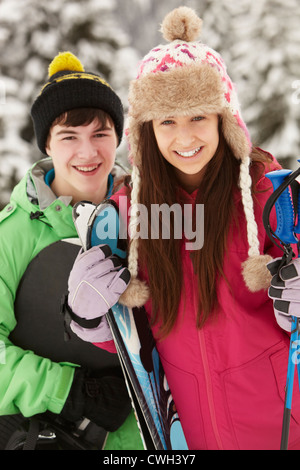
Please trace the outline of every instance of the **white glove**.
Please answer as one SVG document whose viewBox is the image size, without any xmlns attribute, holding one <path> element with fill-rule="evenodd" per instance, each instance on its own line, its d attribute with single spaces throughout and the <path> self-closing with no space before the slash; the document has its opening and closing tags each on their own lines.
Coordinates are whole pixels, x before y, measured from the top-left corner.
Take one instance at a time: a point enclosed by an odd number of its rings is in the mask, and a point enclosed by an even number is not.
<svg viewBox="0 0 300 470">
<path fill-rule="evenodd" d="M 85 252 L 80 252 L 76 259 L 69 277 L 68 286 L 69 293 L 68 300 L 72 320 L 70 326 L 73 332 L 83 340 L 93 342 L 103 342 L 111 340 L 112 336 L 105 316 L 111 307 L 117 303 L 121 294 L 125 291 L 130 280 L 130 274 L 127 268 L 122 266 L 122 263 L 119 257 L 113 255 L 108 245 L 100 245 L 92 248 Z M 94 325 L 95 323 L 98 325 L 90 327 L 90 324 Z"/>
<path fill-rule="evenodd" d="M 291 316 L 300 318 L 300 259 L 298 258 L 293 260 L 288 264 L 280 268 L 281 258 L 277 258 L 267 265 L 267 266 L 272 275 L 271 287 L 269 288 L 268 295 L 273 301 L 275 317 L 280 327 L 289 332 L 291 332 L 291 325 L 292 321 Z"/>
</svg>

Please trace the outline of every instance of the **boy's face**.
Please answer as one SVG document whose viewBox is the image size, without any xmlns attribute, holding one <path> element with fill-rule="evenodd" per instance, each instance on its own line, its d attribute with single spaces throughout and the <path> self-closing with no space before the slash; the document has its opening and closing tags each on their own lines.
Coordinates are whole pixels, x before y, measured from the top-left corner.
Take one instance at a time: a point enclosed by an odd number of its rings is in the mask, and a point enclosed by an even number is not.
<svg viewBox="0 0 300 470">
<path fill-rule="evenodd" d="M 55 177 L 51 187 L 54 192 L 57 196 L 67 195 L 73 197 L 72 203 L 74 204 L 81 200 L 88 200 L 96 204 L 101 202 L 105 198 L 107 190 L 107 180 L 115 161 L 116 149 L 118 142 L 114 126 L 108 119 L 104 127 L 99 123 L 98 119 L 94 119 L 91 124 L 73 127 L 57 124 L 51 128 L 46 150 L 48 155 L 52 157 L 55 173 Z"/>
</svg>

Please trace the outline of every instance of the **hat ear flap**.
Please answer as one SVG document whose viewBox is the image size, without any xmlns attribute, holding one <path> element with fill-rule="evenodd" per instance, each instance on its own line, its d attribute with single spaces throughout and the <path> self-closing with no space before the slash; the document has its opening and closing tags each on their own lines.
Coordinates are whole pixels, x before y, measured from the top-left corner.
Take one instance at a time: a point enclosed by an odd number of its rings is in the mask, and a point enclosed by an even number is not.
<svg viewBox="0 0 300 470">
<path fill-rule="evenodd" d="M 129 226 L 130 238 L 131 238 L 129 246 L 128 261 L 128 269 L 131 276 L 131 280 L 127 288 L 120 298 L 120 303 L 130 308 L 143 306 L 149 298 L 149 287 L 145 282 L 138 279 L 138 238 L 136 235 L 136 213 L 135 208 L 138 204 L 138 200 L 140 187 L 140 176 L 138 168 L 135 164 L 132 171 L 131 208 Z"/>
<path fill-rule="evenodd" d="M 252 192 L 252 181 L 249 170 L 250 162 L 250 158 L 246 157 L 240 164 L 240 185 L 242 200 L 247 226 L 247 237 L 249 246 L 248 253 L 248 258 L 242 265 L 242 274 L 246 285 L 251 292 L 256 292 L 262 289 L 266 289 L 270 286 L 271 278 L 267 265 L 273 258 L 269 255 L 264 255 L 260 254 L 260 249 L 259 245 L 257 224 L 255 219 Z"/>
<path fill-rule="evenodd" d="M 243 160 L 248 157 L 251 152 L 252 146 L 250 138 L 248 131 L 246 127 L 243 123 L 242 119 L 239 118 L 238 114 L 234 115 L 232 113 L 228 108 L 224 108 L 221 115 L 222 119 L 222 129 L 224 137 L 228 144 L 232 150 L 235 156 L 239 160 Z"/>
</svg>

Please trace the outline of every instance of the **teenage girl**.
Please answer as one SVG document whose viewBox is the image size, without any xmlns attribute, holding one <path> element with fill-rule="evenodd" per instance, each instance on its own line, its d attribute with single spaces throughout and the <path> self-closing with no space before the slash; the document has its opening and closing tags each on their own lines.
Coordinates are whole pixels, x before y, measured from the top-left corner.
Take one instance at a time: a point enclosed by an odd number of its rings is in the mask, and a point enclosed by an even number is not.
<svg viewBox="0 0 300 470">
<path fill-rule="evenodd" d="M 169 43 L 155 47 L 142 59 L 136 80 L 131 83 L 129 95 L 130 105 L 128 135 L 133 168 L 131 185 L 123 187 L 113 198 L 119 204 L 121 196 L 130 199 L 131 209 L 121 217 L 128 218 L 130 239 L 128 255 L 128 267 L 131 277 L 129 285 L 123 294 L 107 281 L 103 283 L 108 258 L 104 259 L 103 251 L 96 247 L 80 256 L 75 264 L 69 280 L 69 305 L 77 315 L 87 318 L 104 315 L 108 307 L 97 298 L 92 306 L 89 302 L 91 287 L 81 284 L 79 297 L 77 290 L 80 282 L 89 276 L 89 283 L 103 295 L 110 306 L 118 300 L 128 306 L 145 306 L 156 343 L 190 449 L 279 449 L 280 444 L 289 343 L 289 335 L 276 323 L 272 302 L 266 292 L 272 278 L 266 264 L 282 254 L 267 237 L 262 220 L 263 208 L 272 191 L 271 183 L 264 174 L 280 167 L 270 154 L 253 146 L 240 112 L 235 88 L 227 73 L 224 62 L 218 53 L 197 40 L 202 22 L 191 8 L 181 7 L 167 14 L 162 26 L 164 37 Z M 194 232 L 204 231 L 203 247 L 190 250 L 189 238 L 185 233 L 179 240 L 173 235 L 175 222 L 171 217 L 170 239 L 139 237 L 139 215 L 135 209 L 137 203 L 147 209 L 149 228 L 152 204 L 181 205 L 183 215 L 187 205 L 204 207 L 204 228 L 194 216 Z M 300 449 L 300 396 L 296 394 L 293 401 L 289 448 Z M 100 330 L 94 329 L 93 342 L 112 351 L 113 345 L 103 316 Z M 89 341 L 88 331 L 73 324 L 74 332 Z M 111 271 L 111 280 L 117 274 Z M 275 224 L 274 213 L 270 221 Z"/>
</svg>

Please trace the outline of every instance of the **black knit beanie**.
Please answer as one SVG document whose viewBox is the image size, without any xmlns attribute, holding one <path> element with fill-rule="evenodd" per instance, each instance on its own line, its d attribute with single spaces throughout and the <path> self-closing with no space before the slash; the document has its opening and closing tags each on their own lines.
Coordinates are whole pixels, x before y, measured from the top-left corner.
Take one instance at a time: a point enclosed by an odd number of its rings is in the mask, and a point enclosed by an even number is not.
<svg viewBox="0 0 300 470">
<path fill-rule="evenodd" d="M 78 108 L 98 108 L 109 114 L 114 123 L 115 128 L 118 138 L 120 144 L 122 138 L 124 119 L 123 107 L 120 99 L 105 80 L 96 74 L 86 72 L 78 58 L 70 52 L 58 53 L 49 66 L 49 80 L 43 87 L 40 94 L 32 105 L 31 112 L 38 146 L 42 153 L 46 154 L 45 146 L 51 125 L 55 119 L 63 113 L 70 110 Z"/>
</svg>

